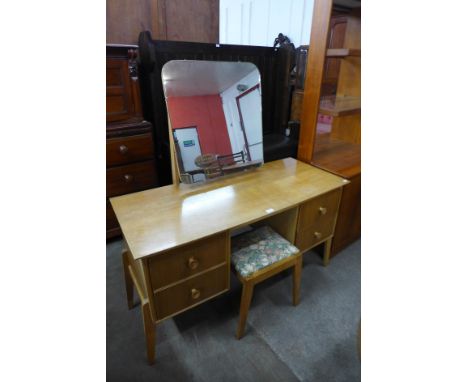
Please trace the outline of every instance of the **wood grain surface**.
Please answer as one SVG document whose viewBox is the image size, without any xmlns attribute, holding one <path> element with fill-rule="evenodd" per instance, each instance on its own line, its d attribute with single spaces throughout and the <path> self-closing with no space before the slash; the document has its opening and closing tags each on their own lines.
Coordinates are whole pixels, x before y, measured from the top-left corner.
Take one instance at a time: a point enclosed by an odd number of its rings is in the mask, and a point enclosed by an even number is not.
<svg viewBox="0 0 468 382">
<path fill-rule="evenodd" d="M 262 167 L 245 173 L 228 176 L 220 180 L 199 185 L 172 185 L 112 198 L 111 202 L 133 257 L 139 259 L 166 251 L 211 235 L 253 223 L 264 218 L 294 207 L 312 198 L 343 186 L 348 182 L 339 177 L 290 158 L 267 163 Z"/>
</svg>

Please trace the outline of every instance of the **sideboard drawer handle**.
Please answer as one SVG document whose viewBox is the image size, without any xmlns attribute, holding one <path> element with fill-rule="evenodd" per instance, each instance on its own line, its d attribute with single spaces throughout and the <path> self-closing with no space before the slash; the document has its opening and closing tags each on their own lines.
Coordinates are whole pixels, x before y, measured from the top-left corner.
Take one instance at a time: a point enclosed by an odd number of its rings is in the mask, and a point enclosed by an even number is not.
<svg viewBox="0 0 468 382">
<path fill-rule="evenodd" d="M 133 182 L 134 178 L 133 175 L 129 174 L 125 174 L 124 177 L 124 179 L 126 183 L 130 183 Z"/>
<path fill-rule="evenodd" d="M 325 215 L 327 212 L 327 208 L 325 207 L 319 207 L 319 211 L 321 215 Z"/>
<path fill-rule="evenodd" d="M 192 299 L 197 299 L 199 298 L 201 293 L 200 292 L 198 289 L 193 288 L 191 291 L 191 295 Z"/>
<path fill-rule="evenodd" d="M 199 262 L 195 257 L 191 256 L 188 260 L 188 267 L 193 270 L 197 269 L 199 265 Z"/>
<path fill-rule="evenodd" d="M 322 237 L 322 233 L 318 232 L 314 232 L 314 236 L 318 239 L 320 239 Z"/>
<path fill-rule="evenodd" d="M 125 145 L 120 145 L 119 150 L 122 155 L 124 155 L 128 153 L 128 147 Z"/>
</svg>

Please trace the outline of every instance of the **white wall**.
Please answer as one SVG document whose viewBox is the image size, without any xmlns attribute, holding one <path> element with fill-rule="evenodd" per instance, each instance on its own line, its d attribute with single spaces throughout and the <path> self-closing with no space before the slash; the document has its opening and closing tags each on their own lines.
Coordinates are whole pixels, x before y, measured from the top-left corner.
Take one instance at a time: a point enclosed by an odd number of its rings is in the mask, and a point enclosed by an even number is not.
<svg viewBox="0 0 468 382">
<path fill-rule="evenodd" d="M 220 11 L 219 40 L 221 44 L 229 44 L 273 46 L 274 40 L 280 32 L 287 35 L 296 46 L 309 44 L 311 26 L 314 0 L 220 0 Z"/>
<path fill-rule="evenodd" d="M 221 93 L 220 94 L 222 101 L 225 118 L 233 153 L 239 152 L 244 150 L 245 141 L 241 127 L 239 114 L 236 102 L 236 97 L 241 93 L 237 88 L 238 83 L 246 85 L 248 89 L 258 84 L 260 80 L 259 77 L 259 72 L 255 70 L 239 81 Z M 261 115 L 261 110 L 258 111 Z"/>
</svg>

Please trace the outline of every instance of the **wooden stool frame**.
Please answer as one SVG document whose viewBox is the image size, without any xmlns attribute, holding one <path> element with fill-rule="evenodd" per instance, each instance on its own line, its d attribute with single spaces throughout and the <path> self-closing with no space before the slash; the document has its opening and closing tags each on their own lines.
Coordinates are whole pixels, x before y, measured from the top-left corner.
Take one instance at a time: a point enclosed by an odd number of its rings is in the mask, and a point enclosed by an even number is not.
<svg viewBox="0 0 468 382">
<path fill-rule="evenodd" d="M 255 285 L 289 268 L 294 268 L 293 273 L 293 289 L 292 294 L 294 307 L 298 304 L 300 299 L 300 285 L 302 269 L 302 252 L 288 257 L 255 272 L 253 274 L 246 277 L 241 276 L 238 272 L 236 272 L 237 276 L 243 287 L 241 300 L 238 326 L 236 334 L 237 339 L 241 339 L 244 334 L 246 321 Z"/>
</svg>

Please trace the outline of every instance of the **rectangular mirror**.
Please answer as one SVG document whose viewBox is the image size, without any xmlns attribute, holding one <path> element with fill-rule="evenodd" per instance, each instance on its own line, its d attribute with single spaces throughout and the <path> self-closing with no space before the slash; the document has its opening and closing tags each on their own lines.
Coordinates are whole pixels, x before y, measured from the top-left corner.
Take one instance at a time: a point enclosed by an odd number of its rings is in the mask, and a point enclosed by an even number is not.
<svg viewBox="0 0 468 382">
<path fill-rule="evenodd" d="M 182 183 L 195 183 L 260 166 L 263 162 L 263 142 L 260 74 L 255 64 L 244 62 L 233 62 L 182 60 L 174 60 L 165 64 L 162 70 L 162 79 L 169 119 L 169 125 L 173 146 L 176 170 Z"/>
</svg>

